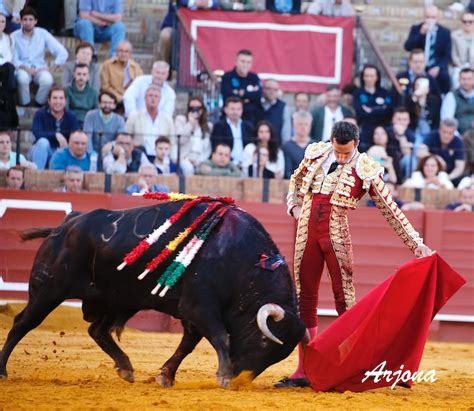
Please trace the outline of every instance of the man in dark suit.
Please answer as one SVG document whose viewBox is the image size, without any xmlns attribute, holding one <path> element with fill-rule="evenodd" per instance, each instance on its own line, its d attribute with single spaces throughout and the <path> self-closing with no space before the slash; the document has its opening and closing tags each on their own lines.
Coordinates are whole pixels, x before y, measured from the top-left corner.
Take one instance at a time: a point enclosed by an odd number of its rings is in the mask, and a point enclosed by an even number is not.
<svg viewBox="0 0 474 411">
<path fill-rule="evenodd" d="M 448 29 L 437 23 L 439 12 L 437 6 L 429 6 L 425 8 L 424 19 L 422 23 L 412 26 L 408 38 L 405 43 L 405 50 L 410 51 L 416 48 L 421 48 L 425 53 L 426 67 L 427 73 L 436 79 L 441 93 L 446 94 L 450 89 L 450 79 L 448 71 L 448 66 L 451 59 L 451 33 Z"/>
<path fill-rule="evenodd" d="M 426 73 L 425 69 L 426 65 L 424 50 L 416 48 L 410 52 L 408 63 L 408 70 L 398 73 L 396 76 L 404 92 L 404 96 L 396 96 L 396 92 L 393 87 L 392 91 L 394 95 L 394 100 L 398 106 L 405 106 L 407 98 L 411 97 L 413 93 L 413 86 L 417 77 L 422 76 L 427 77 L 429 80 L 430 91 L 435 94 L 439 95 L 438 85 L 436 79 L 430 75 Z"/>
<path fill-rule="evenodd" d="M 336 85 L 329 85 L 326 90 L 325 95 L 325 105 L 317 108 L 311 113 L 313 117 L 311 132 L 311 138 L 314 142 L 325 141 L 329 141 L 330 139 L 332 127 L 336 122 L 340 121 L 349 116 L 354 114 L 351 109 L 341 104 L 340 100 L 342 92 L 340 88 Z"/>
<path fill-rule="evenodd" d="M 249 121 L 242 120 L 243 108 L 242 100 L 238 97 L 228 97 L 225 101 L 223 109 L 225 116 L 215 124 L 211 136 L 211 140 L 213 151 L 218 144 L 223 143 L 231 147 L 231 153 L 232 161 L 237 165 L 241 165 L 243 156 L 243 148 L 252 141 L 253 133 L 253 126 Z"/>
</svg>

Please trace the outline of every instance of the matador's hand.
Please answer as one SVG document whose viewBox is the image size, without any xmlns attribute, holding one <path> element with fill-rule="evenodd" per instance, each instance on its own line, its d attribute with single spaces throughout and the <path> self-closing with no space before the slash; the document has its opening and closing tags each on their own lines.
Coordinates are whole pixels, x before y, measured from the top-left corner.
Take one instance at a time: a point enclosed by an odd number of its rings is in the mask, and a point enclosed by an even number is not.
<svg viewBox="0 0 474 411">
<path fill-rule="evenodd" d="M 429 256 L 433 254 L 434 252 L 427 246 L 423 244 L 416 248 L 414 253 L 417 258 L 420 258 Z"/>
<path fill-rule="evenodd" d="M 299 206 L 294 206 L 292 210 L 292 214 L 295 219 L 298 220 L 299 217 L 301 212 L 301 207 Z"/>
</svg>

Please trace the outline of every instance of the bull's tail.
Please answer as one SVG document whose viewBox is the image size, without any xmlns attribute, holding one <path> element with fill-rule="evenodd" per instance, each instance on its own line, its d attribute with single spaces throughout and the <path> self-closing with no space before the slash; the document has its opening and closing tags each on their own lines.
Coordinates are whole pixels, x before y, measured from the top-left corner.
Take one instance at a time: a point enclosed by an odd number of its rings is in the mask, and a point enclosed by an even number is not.
<svg viewBox="0 0 474 411">
<path fill-rule="evenodd" d="M 22 231 L 18 231 L 17 233 L 21 240 L 23 242 L 38 238 L 45 238 L 51 234 L 51 232 L 56 228 L 52 227 L 41 227 L 37 228 L 34 228 L 26 229 Z"/>
</svg>

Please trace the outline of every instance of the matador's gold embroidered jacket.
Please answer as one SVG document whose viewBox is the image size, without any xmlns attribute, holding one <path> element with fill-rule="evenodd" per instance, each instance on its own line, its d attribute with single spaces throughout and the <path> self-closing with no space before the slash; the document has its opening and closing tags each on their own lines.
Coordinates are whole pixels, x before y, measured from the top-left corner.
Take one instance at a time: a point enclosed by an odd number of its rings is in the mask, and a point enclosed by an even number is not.
<svg viewBox="0 0 474 411">
<path fill-rule="evenodd" d="M 302 256 L 308 235 L 307 230 L 313 194 L 332 194 L 330 201 L 332 205 L 330 232 L 330 236 L 341 267 L 346 266 L 351 272 L 352 252 L 348 229 L 347 216 L 347 209 L 355 209 L 359 201 L 367 191 L 377 207 L 404 243 L 414 252 L 417 247 L 423 244 L 423 240 L 416 231 L 394 201 L 383 180 L 383 167 L 373 159 L 366 154 L 356 152 L 352 160 L 327 176 L 322 168 L 322 164 L 332 152 L 332 143 L 319 142 L 310 144 L 306 149 L 304 158 L 291 177 L 287 199 L 288 213 L 297 205 L 301 207 L 295 247 L 295 275 L 298 287 L 299 269 Z"/>
</svg>

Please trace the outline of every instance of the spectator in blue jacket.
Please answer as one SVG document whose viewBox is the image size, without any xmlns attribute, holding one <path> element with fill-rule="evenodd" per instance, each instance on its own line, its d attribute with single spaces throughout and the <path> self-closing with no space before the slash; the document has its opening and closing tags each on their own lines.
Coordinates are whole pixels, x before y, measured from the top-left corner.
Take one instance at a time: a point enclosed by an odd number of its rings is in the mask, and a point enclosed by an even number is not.
<svg viewBox="0 0 474 411">
<path fill-rule="evenodd" d="M 38 110 L 35 114 L 32 125 L 32 132 L 35 138 L 35 142 L 31 149 L 31 159 L 37 166 L 39 170 L 44 170 L 48 161 L 56 149 L 66 147 L 70 133 L 79 129 L 79 125 L 76 117 L 74 113 L 66 109 L 66 94 L 63 88 L 53 86 L 49 91 L 47 107 Z"/>
<path fill-rule="evenodd" d="M 56 151 L 53 155 L 50 162 L 50 169 L 55 170 L 66 170 L 67 167 L 72 166 L 76 166 L 85 171 L 89 171 L 91 166 L 91 159 L 89 153 L 87 152 L 88 142 L 87 134 L 80 130 L 78 130 L 71 133 L 67 147 L 62 148 Z"/>
</svg>

